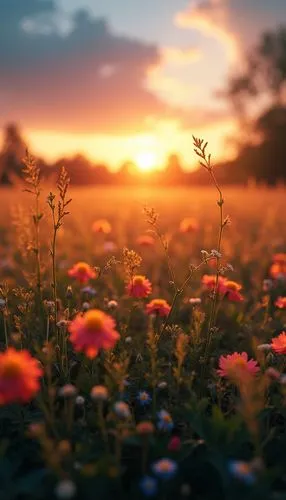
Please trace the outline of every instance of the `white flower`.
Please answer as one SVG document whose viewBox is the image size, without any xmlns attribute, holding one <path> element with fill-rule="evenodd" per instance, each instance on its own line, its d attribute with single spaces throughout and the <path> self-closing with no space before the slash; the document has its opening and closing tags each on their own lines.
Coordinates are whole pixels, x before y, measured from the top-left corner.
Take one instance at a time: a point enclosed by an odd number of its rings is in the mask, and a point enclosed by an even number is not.
<svg viewBox="0 0 286 500">
<path fill-rule="evenodd" d="M 128 343 L 132 343 L 132 338 L 133 337 L 129 336 L 125 338 L 125 343 L 130 344 Z"/>
<path fill-rule="evenodd" d="M 6 304 L 6 303 L 5 299 L 0 298 L 0 310 L 3 310 L 5 308 Z"/>
<path fill-rule="evenodd" d="M 59 482 L 56 487 L 55 490 L 56 497 L 60 499 L 70 499 L 74 497 L 76 493 L 76 487 L 75 483 L 68 479 Z"/>
<path fill-rule="evenodd" d="M 167 386 L 167 382 L 163 381 L 158 383 L 158 388 L 161 389 L 165 389 Z"/>
<path fill-rule="evenodd" d="M 212 256 L 219 258 L 223 257 L 222 256 L 222 254 L 215 249 L 212 249 L 211 252 Z"/>
<path fill-rule="evenodd" d="M 114 309 L 118 308 L 118 302 L 115 300 L 110 300 L 107 305 L 108 308 L 110 309 Z"/>
<path fill-rule="evenodd" d="M 84 405 L 85 402 L 85 398 L 84 397 L 79 395 L 80 396 L 77 396 L 75 401 L 77 405 L 81 406 Z"/>
<path fill-rule="evenodd" d="M 190 298 L 189 301 L 190 304 L 194 305 L 198 304 L 201 304 L 201 298 Z"/>
<path fill-rule="evenodd" d="M 266 344 L 261 344 L 257 346 L 257 350 L 265 352 L 267 352 L 271 351 L 272 347 L 271 344 L 270 344 L 264 343 Z"/>
<path fill-rule="evenodd" d="M 90 308 L 91 307 L 89 302 L 84 302 L 82 305 L 82 310 L 85 311 L 89 310 Z"/>
</svg>

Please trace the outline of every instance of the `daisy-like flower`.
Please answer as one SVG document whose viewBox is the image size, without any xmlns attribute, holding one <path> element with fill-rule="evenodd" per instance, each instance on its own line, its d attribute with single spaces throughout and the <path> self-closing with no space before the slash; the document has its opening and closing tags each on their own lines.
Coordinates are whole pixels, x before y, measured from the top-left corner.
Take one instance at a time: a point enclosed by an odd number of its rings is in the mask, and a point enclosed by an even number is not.
<svg viewBox="0 0 286 500">
<path fill-rule="evenodd" d="M 199 225 L 196 219 L 191 217 L 186 217 L 188 218 L 184 218 L 180 223 L 179 227 L 179 231 L 182 233 L 189 233 L 198 231 Z"/>
<path fill-rule="evenodd" d="M 232 476 L 244 482 L 249 485 L 254 483 L 255 479 L 251 465 L 249 463 L 242 461 L 230 461 L 229 464 L 229 470 Z"/>
<path fill-rule="evenodd" d="M 163 299 L 153 299 L 147 304 L 146 309 L 147 314 L 156 314 L 160 316 L 161 317 L 166 317 L 169 315 L 171 308 L 167 301 Z"/>
<path fill-rule="evenodd" d="M 176 462 L 170 459 L 166 458 L 162 458 L 153 464 L 152 467 L 153 472 L 159 477 L 166 480 L 171 478 L 176 474 L 178 467 Z"/>
<path fill-rule="evenodd" d="M 286 333 L 284 330 L 279 336 L 272 339 L 272 344 L 271 342 L 272 350 L 278 354 L 286 354 Z"/>
<path fill-rule="evenodd" d="M 78 314 L 73 321 L 70 322 L 68 329 L 70 333 L 70 341 L 76 351 L 83 351 L 87 357 L 92 358 L 96 357 L 100 349 L 108 350 L 113 348 L 119 339 L 121 337 L 115 328 L 115 322 L 112 317 L 97 309 L 91 309 L 83 314 Z"/>
<path fill-rule="evenodd" d="M 278 297 L 276 301 L 275 302 L 275 306 L 280 309 L 286 309 L 286 297 Z"/>
<path fill-rule="evenodd" d="M 91 389 L 91 393 L 90 393 L 92 401 L 104 401 L 108 399 L 108 390 L 105 386 L 101 385 L 96 385 Z"/>
<path fill-rule="evenodd" d="M 224 356 L 220 356 L 219 363 L 219 368 L 217 372 L 221 377 L 234 378 L 247 375 L 248 376 L 253 376 L 260 370 L 256 361 L 252 359 L 248 359 L 248 356 L 246 352 L 239 353 L 235 352 L 235 353 Z"/>
<path fill-rule="evenodd" d="M 215 289 L 216 283 L 217 280 L 217 287 L 218 293 L 223 294 L 225 294 L 226 290 L 225 286 L 224 285 L 227 280 L 224 277 L 220 276 L 218 278 L 218 282 L 216 275 L 204 275 L 201 280 L 202 284 L 204 288 L 211 291 Z"/>
<path fill-rule="evenodd" d="M 69 276 L 74 278 L 82 284 L 87 283 L 90 279 L 94 279 L 98 277 L 98 272 L 97 274 L 93 268 L 88 264 L 84 262 L 77 262 L 68 272 Z"/>
<path fill-rule="evenodd" d="M 229 301 L 234 302 L 240 302 L 244 300 L 244 299 L 240 292 L 242 286 L 234 281 L 226 280 L 223 284 L 224 289 L 225 287 L 225 295 Z"/>
<path fill-rule="evenodd" d="M 92 230 L 94 233 L 98 233 L 109 234 L 111 231 L 111 224 L 105 219 L 99 219 L 94 222 L 92 226 Z"/>
<path fill-rule="evenodd" d="M 174 425 L 173 420 L 170 414 L 170 413 L 165 410 L 159 410 L 161 411 L 157 413 L 158 419 L 158 423 L 157 425 L 158 429 L 164 431 L 168 431 L 172 430 Z"/>
<path fill-rule="evenodd" d="M 121 419 L 127 419 L 131 416 L 129 406 L 124 402 L 122 401 L 120 401 L 115 403 L 113 408 L 116 415 L 118 417 Z"/>
<path fill-rule="evenodd" d="M 149 235 L 142 235 L 138 237 L 136 241 L 139 246 L 146 247 L 153 247 L 155 243 L 155 241 L 153 237 Z"/>
<path fill-rule="evenodd" d="M 149 405 L 152 400 L 152 399 L 149 393 L 145 391 L 141 391 L 138 393 L 137 400 L 139 401 L 140 405 L 144 407 L 145 406 Z"/>
<path fill-rule="evenodd" d="M 8 404 L 13 402 L 28 403 L 36 394 L 40 387 L 39 379 L 44 374 L 40 366 L 38 360 L 33 358 L 27 350 L 17 351 L 12 347 L 0 354 L 0 405 Z"/>
<path fill-rule="evenodd" d="M 158 490 L 158 488 L 157 481 L 153 478 L 150 476 L 146 476 L 140 481 L 139 485 L 140 489 L 142 492 L 144 496 L 149 497 L 155 496 Z"/>
<path fill-rule="evenodd" d="M 135 275 L 132 279 L 128 284 L 126 288 L 126 290 L 129 296 L 136 298 L 144 298 L 151 294 L 152 290 L 152 286 L 150 282 L 145 276 L 141 275 Z"/>
</svg>

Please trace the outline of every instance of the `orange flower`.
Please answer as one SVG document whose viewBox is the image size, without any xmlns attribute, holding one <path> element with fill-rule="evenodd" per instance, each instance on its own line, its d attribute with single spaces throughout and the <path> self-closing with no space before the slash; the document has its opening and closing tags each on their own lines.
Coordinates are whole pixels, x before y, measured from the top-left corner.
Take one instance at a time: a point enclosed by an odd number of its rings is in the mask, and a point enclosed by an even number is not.
<svg viewBox="0 0 286 500">
<path fill-rule="evenodd" d="M 145 235 L 143 234 L 137 238 L 137 244 L 144 247 L 153 247 L 155 243 L 155 241 L 153 237 L 149 235 Z"/>
<path fill-rule="evenodd" d="M 286 253 L 278 253 L 273 256 L 273 262 L 270 268 L 270 276 L 275 279 L 280 278 L 286 278 Z"/>
<path fill-rule="evenodd" d="M 219 363 L 219 368 L 216 372 L 222 377 L 227 377 L 233 379 L 241 376 L 250 375 L 255 375 L 259 370 L 259 368 L 256 361 L 252 359 L 248 360 L 248 356 L 246 352 L 239 353 L 235 352 L 226 356 L 220 356 Z"/>
<path fill-rule="evenodd" d="M 119 333 L 115 330 L 115 322 L 112 317 L 97 309 L 91 309 L 82 315 L 78 314 L 73 321 L 69 324 L 70 340 L 73 346 L 76 351 L 83 351 L 87 357 L 92 358 L 96 357 L 100 349 L 112 349 L 120 337 Z"/>
<path fill-rule="evenodd" d="M 139 275 L 135 275 L 131 281 L 129 283 L 126 288 L 128 295 L 137 298 L 142 298 L 146 297 L 151 294 L 152 290 L 152 286 L 150 282 L 145 276 Z"/>
<path fill-rule="evenodd" d="M 94 279 L 98 277 L 98 274 L 94 271 L 96 270 L 92 269 L 90 265 L 84 262 L 79 262 L 73 266 L 68 272 L 68 275 L 78 280 L 81 284 L 87 283 L 90 279 Z"/>
<path fill-rule="evenodd" d="M 182 233 L 186 233 L 195 232 L 198 230 L 199 226 L 197 221 L 195 218 L 187 217 L 182 220 L 179 227 L 179 231 Z"/>
<path fill-rule="evenodd" d="M 111 225 L 107 220 L 103 219 L 96 220 L 93 224 L 92 228 L 93 232 L 98 233 L 109 234 L 111 231 Z"/>
<path fill-rule="evenodd" d="M 167 301 L 163 299 L 153 299 L 148 305 L 147 303 L 146 310 L 147 314 L 157 314 L 161 317 L 166 317 L 169 315 L 171 308 Z"/>
<path fill-rule="evenodd" d="M 275 303 L 276 307 L 277 307 L 281 309 L 286 309 L 286 297 L 278 297 Z"/>
<path fill-rule="evenodd" d="M 224 289 L 225 287 L 225 292 L 226 296 L 230 301 L 235 302 L 240 302 L 244 300 L 243 296 L 240 293 L 242 286 L 234 281 L 226 280 L 223 285 Z"/>
<path fill-rule="evenodd" d="M 27 403 L 34 397 L 40 388 L 39 379 L 43 373 L 38 361 L 31 356 L 29 352 L 25 350 L 21 351 L 17 351 L 13 348 L 8 348 L 6 351 L 0 354 L 0 405 L 16 402 Z"/>
<path fill-rule="evenodd" d="M 204 275 L 201 281 L 205 288 L 209 290 L 213 290 L 215 289 L 216 281 L 216 275 Z M 224 285 L 226 281 L 226 278 L 219 276 L 218 279 L 218 293 L 223 294 L 226 292 L 225 286 Z"/>
<path fill-rule="evenodd" d="M 273 260 L 274 263 L 279 264 L 286 264 L 286 253 L 278 253 L 274 255 L 272 260 Z"/>
<path fill-rule="evenodd" d="M 284 330 L 279 336 L 272 339 L 272 343 L 271 344 L 273 351 L 277 353 L 278 354 L 286 354 L 286 333 Z"/>
</svg>

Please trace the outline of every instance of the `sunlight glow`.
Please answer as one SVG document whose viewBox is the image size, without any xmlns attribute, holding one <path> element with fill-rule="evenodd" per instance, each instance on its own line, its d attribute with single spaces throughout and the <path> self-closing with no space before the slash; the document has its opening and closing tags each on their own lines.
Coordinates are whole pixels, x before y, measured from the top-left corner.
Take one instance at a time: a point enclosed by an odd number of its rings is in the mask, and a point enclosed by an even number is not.
<svg viewBox="0 0 286 500">
<path fill-rule="evenodd" d="M 145 172 L 149 172 L 153 170 L 157 167 L 158 159 L 157 155 L 154 152 L 150 151 L 142 151 L 135 155 L 135 162 L 140 171 Z"/>
</svg>

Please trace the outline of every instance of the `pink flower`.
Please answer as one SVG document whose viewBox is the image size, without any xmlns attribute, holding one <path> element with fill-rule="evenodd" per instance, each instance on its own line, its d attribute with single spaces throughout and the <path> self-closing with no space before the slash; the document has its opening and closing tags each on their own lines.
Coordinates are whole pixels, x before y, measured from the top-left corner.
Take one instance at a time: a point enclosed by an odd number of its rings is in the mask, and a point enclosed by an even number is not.
<svg viewBox="0 0 286 500">
<path fill-rule="evenodd" d="M 219 368 L 216 373 L 222 377 L 235 378 L 247 375 L 247 376 L 254 375 L 259 371 L 258 363 L 253 359 L 248 360 L 248 356 L 246 352 L 239 353 L 235 352 L 235 353 L 224 356 L 220 356 L 219 363 Z"/>
<path fill-rule="evenodd" d="M 226 280 L 223 285 L 225 289 L 225 294 L 228 300 L 234 302 L 240 302 L 244 300 L 244 299 L 240 292 L 242 286 L 234 281 Z"/>
<path fill-rule="evenodd" d="M 181 440 L 179 436 L 172 436 L 168 444 L 168 450 L 174 452 L 176 452 L 180 450 L 181 448 Z"/>
<path fill-rule="evenodd" d="M 286 297 L 278 297 L 275 303 L 275 306 L 278 308 L 282 309 L 286 309 Z"/>
<path fill-rule="evenodd" d="M 279 336 L 272 339 L 272 343 L 271 344 L 273 351 L 277 353 L 278 354 L 286 354 L 286 333 L 284 330 Z"/>
<path fill-rule="evenodd" d="M 167 301 L 163 299 L 154 299 L 149 303 L 147 304 L 146 309 L 147 314 L 156 314 L 160 316 L 161 317 L 166 317 L 169 315 L 171 308 Z"/>
<path fill-rule="evenodd" d="M 204 287 L 209 290 L 214 290 L 216 285 L 216 281 L 217 279 L 216 275 L 204 275 L 201 281 Z M 219 276 L 217 281 L 218 285 L 218 293 L 223 294 L 225 294 L 226 290 L 224 285 L 226 281 L 226 278 Z"/>
<path fill-rule="evenodd" d="M 87 283 L 90 279 L 94 279 L 98 277 L 98 273 L 96 273 L 94 269 L 92 269 L 90 265 L 84 262 L 78 262 L 68 271 L 68 275 L 76 279 L 82 284 Z"/>
<path fill-rule="evenodd" d="M 146 297 L 151 294 L 152 290 L 152 286 L 150 282 L 145 276 L 139 275 L 135 275 L 129 283 L 126 288 L 126 290 L 129 296 L 131 296 L 135 298 L 142 298 Z"/>
<path fill-rule="evenodd" d="M 96 357 L 100 349 L 108 350 L 113 348 L 120 337 L 119 333 L 115 329 L 115 322 L 112 317 L 97 309 L 91 309 L 82 315 L 78 314 L 73 321 L 69 324 L 70 340 L 73 346 L 76 351 L 83 351 L 87 357 L 92 358 Z"/>
</svg>

